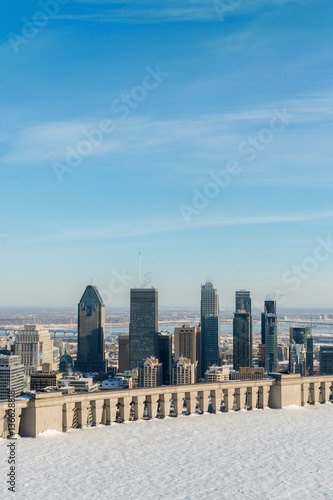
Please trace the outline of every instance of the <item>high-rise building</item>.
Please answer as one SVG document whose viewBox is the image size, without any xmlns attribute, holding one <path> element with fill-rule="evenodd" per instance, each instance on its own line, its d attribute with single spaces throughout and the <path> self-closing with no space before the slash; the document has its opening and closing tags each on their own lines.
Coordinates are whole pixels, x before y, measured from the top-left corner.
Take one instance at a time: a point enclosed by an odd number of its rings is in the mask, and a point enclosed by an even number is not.
<svg viewBox="0 0 333 500">
<path fill-rule="evenodd" d="M 176 361 L 173 366 L 173 385 L 178 385 L 193 384 L 195 381 L 195 365 L 190 359 L 182 357 Z"/>
<path fill-rule="evenodd" d="M 250 292 L 244 291 L 236 292 L 236 311 L 234 315 L 233 326 L 233 366 L 234 370 L 238 371 L 240 367 L 252 367 L 253 361 L 253 353 L 252 348 L 253 344 L 252 333 L 252 327 L 251 304 Z"/>
<path fill-rule="evenodd" d="M 261 320 L 261 345 L 264 346 L 264 367 L 267 372 L 277 372 L 278 368 L 278 356 L 277 349 L 278 351 L 277 336 L 277 325 L 276 302 L 270 300 L 265 302 L 265 311 L 262 315 Z M 262 362 L 259 363 L 262 365 Z"/>
<path fill-rule="evenodd" d="M 124 372 L 129 370 L 129 334 L 124 334 L 119 336 L 118 342 L 119 348 L 119 358 L 118 369 L 120 373 L 124 373 Z"/>
<path fill-rule="evenodd" d="M 235 310 L 236 314 L 239 311 L 244 311 L 244 310 L 251 315 L 252 314 L 251 307 L 251 303 L 250 292 L 248 291 L 243 290 L 239 291 L 236 291 L 235 302 Z"/>
<path fill-rule="evenodd" d="M 162 363 L 159 362 L 159 360 L 153 357 L 149 357 L 144 362 L 140 363 L 139 369 L 139 373 L 140 387 L 145 388 L 156 387 L 162 385 Z"/>
<path fill-rule="evenodd" d="M 175 328 L 174 338 L 175 350 L 175 362 L 182 357 L 189 359 L 196 365 L 196 373 L 197 379 L 201 377 L 201 327 L 192 327 L 185 323 L 182 327 Z"/>
<path fill-rule="evenodd" d="M 43 327 L 38 325 L 25 325 L 24 329 L 18 333 L 15 342 L 15 355 L 20 356 L 20 361 L 24 366 L 24 371 L 26 376 L 30 376 L 30 374 L 36 372 L 39 368 L 41 369 L 43 363 L 49 363 L 53 366 L 53 340 L 51 340 L 48 330 L 43 329 Z"/>
<path fill-rule="evenodd" d="M 105 359 L 105 351 L 104 347 L 105 339 L 105 306 L 97 288 L 95 285 L 88 285 L 78 305 L 78 349 L 77 360 L 74 367 L 79 371 L 86 372 L 107 372 L 107 362 Z"/>
<path fill-rule="evenodd" d="M 298 373 L 303 376 L 306 374 L 313 375 L 313 344 L 312 329 L 309 327 L 303 328 L 297 327 L 290 327 L 290 343 L 289 366 L 289 371 L 292 373 Z"/>
<path fill-rule="evenodd" d="M 172 369 L 172 335 L 168 332 L 158 332 L 158 359 L 161 364 L 162 362 L 162 385 L 171 385 Z"/>
<path fill-rule="evenodd" d="M 320 375 L 332 375 L 333 373 L 333 347 L 332 345 L 330 346 L 321 346 L 320 349 L 319 360 L 320 358 Z"/>
<path fill-rule="evenodd" d="M 208 282 L 201 287 L 201 377 L 204 377 L 205 373 L 209 367 L 220 364 L 220 354 L 219 350 L 220 344 L 220 328 L 219 305 L 219 297 L 217 291 L 211 282 Z"/>
<path fill-rule="evenodd" d="M 0 354 L 0 400 L 8 400 L 10 396 L 16 395 L 15 397 L 20 395 L 24 388 L 24 372 L 25 368 L 23 364 L 21 363 L 20 356 L 14 355 L 4 355 Z"/>
<path fill-rule="evenodd" d="M 130 298 L 130 314 L 129 337 L 129 349 L 130 369 L 137 368 L 141 362 L 150 357 L 158 355 L 157 350 L 158 314 L 158 290 L 154 288 L 138 288 L 131 289 Z"/>
</svg>

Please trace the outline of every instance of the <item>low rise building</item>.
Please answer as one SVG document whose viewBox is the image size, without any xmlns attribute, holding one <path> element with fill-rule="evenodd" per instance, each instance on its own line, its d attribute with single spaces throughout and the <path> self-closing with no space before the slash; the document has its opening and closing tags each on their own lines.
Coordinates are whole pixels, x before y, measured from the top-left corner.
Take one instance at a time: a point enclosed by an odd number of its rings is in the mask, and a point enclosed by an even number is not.
<svg viewBox="0 0 333 500">
<path fill-rule="evenodd" d="M 212 366 L 206 371 L 205 376 L 205 382 L 208 383 L 216 383 L 229 380 L 230 370 L 229 366 Z"/>
<path fill-rule="evenodd" d="M 68 376 L 59 380 L 59 385 L 61 389 L 65 388 L 69 386 L 74 388 L 76 392 L 95 392 L 99 390 L 99 385 L 93 382 L 93 378 L 87 378 L 81 377 L 77 375 Z"/>
<path fill-rule="evenodd" d="M 254 380 L 261 379 L 265 378 L 267 374 L 266 373 L 264 368 L 262 367 L 241 367 L 240 366 L 239 371 L 231 371 L 230 373 L 229 380 Z"/>
<path fill-rule="evenodd" d="M 42 391 L 47 388 L 52 387 L 58 387 L 60 378 L 62 378 L 63 374 L 58 372 L 52 371 L 50 363 L 44 363 L 42 366 L 42 370 L 31 374 L 30 379 L 30 390 L 35 391 Z"/>
</svg>

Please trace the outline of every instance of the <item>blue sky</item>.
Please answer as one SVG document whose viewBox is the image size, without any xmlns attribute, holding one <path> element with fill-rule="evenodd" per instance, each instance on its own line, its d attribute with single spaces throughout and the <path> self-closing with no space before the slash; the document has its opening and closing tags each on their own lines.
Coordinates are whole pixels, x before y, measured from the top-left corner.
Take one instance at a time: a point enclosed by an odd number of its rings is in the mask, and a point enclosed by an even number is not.
<svg viewBox="0 0 333 500">
<path fill-rule="evenodd" d="M 158 286 L 161 305 L 199 305 L 201 268 L 204 280 L 212 280 L 219 290 L 221 307 L 232 305 L 235 289 L 248 288 L 259 307 L 267 295 L 281 297 L 280 306 L 332 306 L 333 254 L 323 249 L 320 260 L 314 257 L 319 239 L 326 241 L 333 235 L 332 166 L 332 1 L 298 0 L 178 1 L 158 2 L 43 0 L 8 5 L 0 20 L 1 99 L 0 152 L 2 186 L 0 228 L 1 281 L 0 300 L 1 305 L 76 305 L 86 284 L 93 278 L 109 306 L 129 305 L 129 288 L 138 281 L 138 253 L 142 253 L 142 272 L 148 284 Z M 301 279 L 296 288 L 294 266 L 301 266 Z M 229 176 L 224 184 L 213 182 L 212 177 L 224 178 L 229 169 Z M 76 152 L 75 163 L 69 163 L 68 151 Z"/>
</svg>

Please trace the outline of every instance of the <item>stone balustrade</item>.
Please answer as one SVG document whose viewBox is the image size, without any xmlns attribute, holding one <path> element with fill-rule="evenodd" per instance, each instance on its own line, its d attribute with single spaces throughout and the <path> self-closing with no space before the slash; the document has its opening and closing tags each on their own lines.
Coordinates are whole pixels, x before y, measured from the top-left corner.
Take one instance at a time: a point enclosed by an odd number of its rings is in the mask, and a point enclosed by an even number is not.
<svg viewBox="0 0 333 500">
<path fill-rule="evenodd" d="M 11 413 L 7 402 L 0 402 L 0 434 L 5 438 L 8 434 L 8 417 L 14 415 L 15 432 L 23 436 L 35 437 L 40 433 L 50 429 L 65 432 L 72 428 L 82 428 L 88 425 L 109 425 L 113 423 L 146 418 L 164 418 L 170 416 L 190 415 L 194 413 L 219 412 L 228 412 L 234 410 L 245 410 L 271 408 L 281 408 L 286 406 L 325 403 L 332 401 L 333 376 L 302 377 L 298 375 L 277 374 L 269 378 L 259 380 L 231 381 L 216 383 L 161 387 L 64 395 L 58 392 L 33 394 L 28 398 L 20 398 L 16 400 L 15 414 Z"/>
</svg>

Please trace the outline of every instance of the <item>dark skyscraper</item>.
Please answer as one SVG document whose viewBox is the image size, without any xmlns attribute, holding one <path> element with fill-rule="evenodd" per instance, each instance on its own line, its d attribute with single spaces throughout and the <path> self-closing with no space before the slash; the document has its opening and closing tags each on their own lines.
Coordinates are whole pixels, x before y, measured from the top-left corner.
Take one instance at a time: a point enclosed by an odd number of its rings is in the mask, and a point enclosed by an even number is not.
<svg viewBox="0 0 333 500">
<path fill-rule="evenodd" d="M 118 369 L 120 373 L 124 373 L 124 372 L 129 370 L 129 335 L 127 334 L 123 334 L 125 335 L 120 335 L 118 340 L 119 350 L 119 358 Z"/>
<path fill-rule="evenodd" d="M 306 373 L 309 375 L 313 375 L 313 343 L 312 330 L 310 327 L 302 328 L 290 328 L 290 344 L 289 367 L 290 373 L 300 373 L 303 377 Z"/>
<path fill-rule="evenodd" d="M 240 291 L 236 291 L 236 297 L 235 312 L 242 311 L 244 310 L 251 315 L 251 303 L 250 292 L 248 291 L 242 290 Z"/>
<path fill-rule="evenodd" d="M 277 324 L 276 305 L 276 301 L 265 301 L 265 311 L 262 315 L 261 320 L 261 342 L 264 347 L 265 351 L 265 362 L 264 367 L 267 372 L 277 372 L 278 367 L 277 352 L 278 347 L 277 338 Z"/>
<path fill-rule="evenodd" d="M 130 369 L 137 368 L 146 358 L 158 356 L 157 331 L 158 333 L 158 290 L 153 288 L 137 288 L 131 289 L 130 302 L 130 315 L 129 338 L 130 362 Z"/>
<path fill-rule="evenodd" d="M 171 385 L 172 367 L 172 336 L 167 332 L 159 332 L 158 337 L 158 359 L 161 364 L 162 362 L 162 385 Z"/>
<path fill-rule="evenodd" d="M 107 372 L 107 363 L 105 360 L 104 343 L 105 329 L 105 306 L 96 286 L 92 285 L 88 285 L 84 293 L 78 306 L 78 349 L 77 360 L 75 364 L 75 368 L 80 371 L 90 371 Z"/>
<path fill-rule="evenodd" d="M 253 363 L 252 352 L 252 327 L 251 304 L 250 292 L 244 291 L 236 292 L 236 311 L 234 315 L 233 326 L 233 364 L 234 370 L 239 370 L 240 367 L 252 367 Z"/>
<path fill-rule="evenodd" d="M 201 376 L 204 377 L 206 370 L 213 365 L 219 365 L 220 328 L 219 305 L 219 297 L 217 292 L 212 283 L 208 282 L 201 287 Z"/>
<path fill-rule="evenodd" d="M 330 346 L 321 346 L 320 349 L 320 375 L 332 375 L 333 373 L 333 347 L 332 345 Z"/>
</svg>

